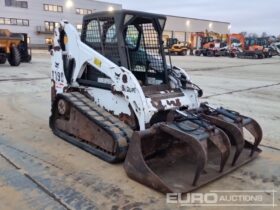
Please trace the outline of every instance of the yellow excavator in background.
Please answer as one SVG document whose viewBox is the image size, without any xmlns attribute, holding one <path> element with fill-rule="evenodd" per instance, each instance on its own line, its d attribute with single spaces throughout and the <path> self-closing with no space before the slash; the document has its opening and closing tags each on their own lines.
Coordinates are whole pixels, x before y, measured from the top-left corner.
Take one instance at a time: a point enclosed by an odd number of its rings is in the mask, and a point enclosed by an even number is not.
<svg viewBox="0 0 280 210">
<path fill-rule="evenodd" d="M 180 55 L 185 56 L 187 53 L 188 48 L 187 47 L 183 42 L 181 42 L 176 38 L 171 38 L 167 35 L 163 35 L 163 39 L 165 44 L 166 53 L 170 54 L 171 55 Z"/>
<path fill-rule="evenodd" d="M 30 62 L 31 60 L 31 51 L 29 47 L 28 46 L 28 38 L 27 34 L 23 33 L 11 33 L 9 30 L 5 29 L 0 29 L 0 64 L 5 64 L 7 60 L 11 66 L 19 66 L 21 62 Z"/>
</svg>

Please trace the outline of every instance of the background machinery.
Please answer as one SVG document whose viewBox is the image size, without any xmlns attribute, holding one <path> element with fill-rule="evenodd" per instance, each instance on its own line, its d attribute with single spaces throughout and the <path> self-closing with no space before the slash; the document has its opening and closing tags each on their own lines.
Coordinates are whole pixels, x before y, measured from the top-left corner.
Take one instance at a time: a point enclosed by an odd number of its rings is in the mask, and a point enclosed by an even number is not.
<svg viewBox="0 0 280 210">
<path fill-rule="evenodd" d="M 27 35 L 28 34 L 15 33 L 11 33 L 9 30 L 5 29 L 0 29 L 0 64 L 5 64 L 7 59 L 9 63 L 12 66 L 16 66 L 20 65 L 21 62 L 30 62 L 31 60 L 31 51 L 28 46 Z"/>
<path fill-rule="evenodd" d="M 162 38 L 166 17 L 161 15 L 125 10 L 95 13 L 85 16 L 83 20 L 83 29 L 80 37 L 75 27 L 66 21 L 61 22 L 60 26 L 55 29 L 54 45 L 51 50 L 52 60 L 52 109 L 49 123 L 54 134 L 110 163 L 120 162 L 124 161 L 124 168 L 129 177 L 143 184 L 162 192 L 189 192 L 228 173 L 255 158 L 261 151 L 258 146 L 262 138 L 262 130 L 256 121 L 237 112 L 220 107 L 213 107 L 205 102 L 200 102 L 199 98 L 202 94 L 202 90 L 192 82 L 185 70 L 167 63 Z M 248 130 L 248 136 L 244 136 L 244 130 Z"/>
<path fill-rule="evenodd" d="M 258 54 L 258 58 L 270 58 L 272 57 L 272 53 L 270 48 L 268 46 L 267 40 L 263 38 L 246 37 L 245 40 L 245 49 L 249 51 L 254 51 Z"/>
<path fill-rule="evenodd" d="M 18 47 L 21 57 L 21 62 L 25 62 L 27 63 L 31 62 L 32 58 L 32 54 L 30 46 L 29 48 L 28 34 L 24 33 L 20 33 L 19 36 L 20 34 L 22 38 L 20 44 L 19 43 Z"/>
<path fill-rule="evenodd" d="M 242 37 L 239 36 L 239 34 L 228 34 L 227 43 L 229 57 L 230 57 L 234 58 L 238 56 L 236 55 L 242 51 L 242 45 L 243 45 L 245 44 L 240 42 L 242 42 Z"/>
<path fill-rule="evenodd" d="M 259 46 L 252 46 L 252 44 L 249 38 L 245 38 L 244 35 L 240 34 L 230 34 L 229 37 L 229 41 L 228 46 L 235 46 L 235 49 L 236 57 L 241 58 L 251 58 L 253 59 L 264 58 L 264 55 L 261 47 L 260 49 Z M 232 45 L 234 41 L 235 45 Z"/>
<path fill-rule="evenodd" d="M 196 48 L 195 55 L 198 56 L 202 56 L 200 55 L 212 57 L 215 56 L 228 56 L 227 45 L 225 41 L 224 43 L 224 35 L 213 32 L 208 32 L 207 30 L 204 34 L 204 32 L 192 33 L 191 37 L 192 43 L 196 42 Z"/>
<path fill-rule="evenodd" d="M 256 38 L 256 44 L 260 46 L 263 46 L 264 50 L 264 54 L 266 58 L 278 55 L 279 54 L 277 50 L 277 48 L 275 48 L 273 44 L 273 40 L 269 37 L 259 37 L 261 38 Z"/>
<path fill-rule="evenodd" d="M 184 43 L 180 42 L 177 38 L 169 38 L 169 36 L 163 36 L 165 45 L 165 49 L 167 50 L 166 53 L 173 55 L 181 55 L 185 56 L 187 53 L 188 48 L 187 47 Z"/>
<path fill-rule="evenodd" d="M 217 51 L 218 51 L 215 47 L 215 42 L 213 38 L 214 37 L 205 36 L 207 37 L 201 37 L 201 42 L 200 40 L 201 46 L 198 46 L 198 49 L 196 49 L 195 54 L 197 56 L 202 56 L 200 55 L 207 56 L 211 57 L 217 55 Z"/>
<path fill-rule="evenodd" d="M 273 49 L 275 51 L 277 51 L 277 54 L 280 55 L 280 42 L 275 42 L 270 45 Z"/>
</svg>

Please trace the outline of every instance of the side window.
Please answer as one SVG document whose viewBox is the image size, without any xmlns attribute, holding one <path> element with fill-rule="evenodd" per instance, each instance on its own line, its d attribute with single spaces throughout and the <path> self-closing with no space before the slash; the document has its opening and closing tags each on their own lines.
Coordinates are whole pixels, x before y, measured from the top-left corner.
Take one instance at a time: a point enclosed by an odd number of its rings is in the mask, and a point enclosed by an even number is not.
<svg viewBox="0 0 280 210">
<path fill-rule="evenodd" d="M 127 28 L 127 30 L 125 40 L 127 46 L 131 49 L 135 49 L 137 46 L 137 44 L 140 34 L 136 27 L 133 25 L 129 25 Z"/>
<path fill-rule="evenodd" d="M 101 87 L 109 89 L 111 88 L 112 80 L 107 76 L 105 74 L 101 72 L 97 69 L 92 66 L 88 65 L 87 65 L 80 79 L 78 79 L 78 82 L 82 85 L 84 84 L 89 86 L 96 87 Z"/>
<path fill-rule="evenodd" d="M 115 64 L 120 65 L 121 61 L 119 54 L 119 47 L 117 37 L 117 31 L 115 23 L 114 18 L 110 17 L 99 17 L 101 18 L 89 20 L 85 32 L 84 30 L 82 35 L 82 39 L 87 45 L 106 57 L 108 59 L 115 63 Z"/>
<path fill-rule="evenodd" d="M 115 24 L 114 24 L 107 30 L 106 37 L 106 41 L 104 42 L 109 43 L 117 43 L 116 28 Z"/>
<path fill-rule="evenodd" d="M 100 43 L 101 41 L 100 33 L 99 32 L 98 21 L 96 20 L 92 20 L 92 21 L 88 23 L 86 32 L 86 36 L 85 41 L 89 43 Z"/>
</svg>

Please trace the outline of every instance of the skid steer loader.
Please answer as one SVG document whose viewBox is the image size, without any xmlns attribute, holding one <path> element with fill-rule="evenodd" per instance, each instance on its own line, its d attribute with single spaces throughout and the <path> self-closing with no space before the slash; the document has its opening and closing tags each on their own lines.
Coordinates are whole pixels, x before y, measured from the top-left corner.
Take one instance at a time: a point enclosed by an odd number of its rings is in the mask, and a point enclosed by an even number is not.
<svg viewBox="0 0 280 210">
<path fill-rule="evenodd" d="M 168 64 L 165 57 L 162 36 L 166 20 L 165 16 L 135 11 L 121 10 L 120 11 L 95 13 L 84 17 L 81 38 L 73 25 L 64 20 L 54 32 L 54 44 L 51 50 L 52 60 L 52 92 L 52 108 L 49 123 L 54 134 L 69 142 L 106 161 L 112 163 L 124 161 L 124 169 L 129 177 L 145 185 L 164 193 L 169 192 L 189 192 L 228 173 L 255 158 L 261 151 L 258 146 L 262 138 L 262 131 L 258 123 L 254 119 L 224 108 L 215 108 L 205 102 L 201 103 L 198 98 L 202 95 L 202 90 L 192 82 L 185 70 Z M 245 140 L 244 130 L 251 134 L 251 139 Z"/>
</svg>

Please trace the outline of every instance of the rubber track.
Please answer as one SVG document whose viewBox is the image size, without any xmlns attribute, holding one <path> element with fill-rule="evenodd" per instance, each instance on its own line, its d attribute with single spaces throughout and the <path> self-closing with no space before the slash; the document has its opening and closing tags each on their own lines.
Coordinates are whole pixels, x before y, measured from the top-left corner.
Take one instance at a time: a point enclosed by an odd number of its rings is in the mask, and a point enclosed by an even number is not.
<svg viewBox="0 0 280 210">
<path fill-rule="evenodd" d="M 247 55 L 240 53 L 242 54 L 237 55 L 237 58 L 242 59 L 251 59 L 260 60 L 265 58 L 266 57 L 261 58 L 257 57 L 254 56 L 256 55 L 250 54 L 252 55 Z"/>
<path fill-rule="evenodd" d="M 128 144 L 132 135 L 133 131 L 129 126 L 103 109 L 99 107 L 91 100 L 78 92 L 71 92 L 57 95 L 57 100 L 53 103 L 52 114 L 50 118 L 50 126 L 55 134 L 61 137 L 67 141 L 99 157 L 108 162 L 119 162 L 124 160 L 128 148 Z M 93 146 L 92 144 L 88 144 L 78 139 L 71 135 L 59 130 L 54 127 L 54 113 L 56 109 L 56 103 L 59 99 L 63 99 L 69 103 L 73 107 L 79 111 L 96 124 L 108 133 L 113 138 L 117 145 L 116 153 L 112 153 L 112 151 L 107 151 L 97 146 Z"/>
<path fill-rule="evenodd" d="M 105 110 L 96 105 L 93 101 L 81 94 L 77 92 L 72 92 L 71 94 L 79 100 L 83 102 L 88 106 L 99 114 L 103 116 L 106 120 L 110 122 L 115 126 L 121 130 L 124 134 L 124 135 L 128 137 L 128 141 L 129 141 L 132 135 L 133 131 L 129 126 Z"/>
</svg>

